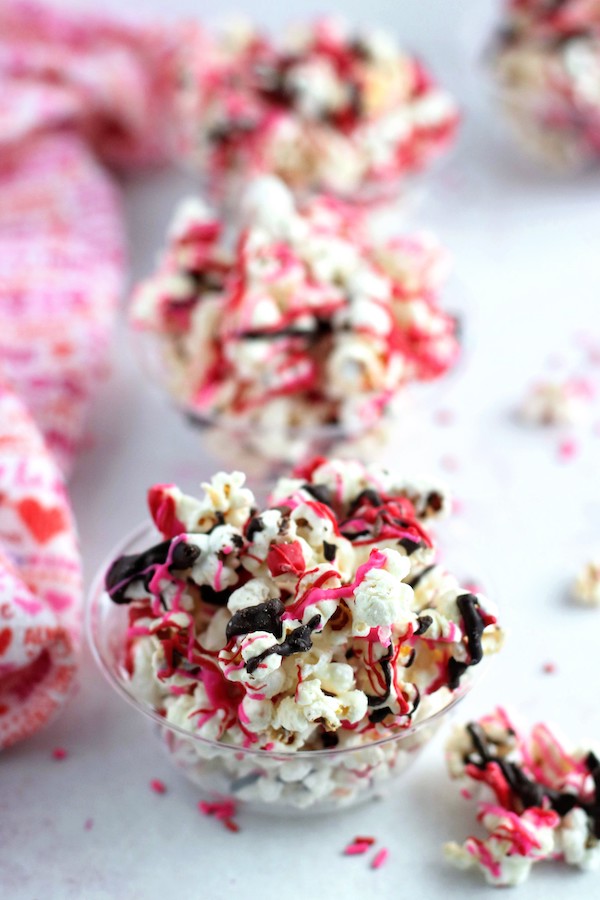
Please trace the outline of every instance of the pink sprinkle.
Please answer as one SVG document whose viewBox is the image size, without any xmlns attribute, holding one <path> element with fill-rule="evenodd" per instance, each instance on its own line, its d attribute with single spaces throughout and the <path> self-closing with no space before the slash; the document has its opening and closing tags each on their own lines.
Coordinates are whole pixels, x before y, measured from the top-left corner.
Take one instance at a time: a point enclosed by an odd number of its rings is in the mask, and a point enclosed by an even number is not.
<svg viewBox="0 0 600 900">
<path fill-rule="evenodd" d="M 386 862 L 389 856 L 389 852 L 387 848 L 382 848 L 375 856 L 371 863 L 371 869 L 378 869 L 383 866 Z"/>
<path fill-rule="evenodd" d="M 371 845 L 367 842 L 357 840 L 351 843 L 345 847 L 344 851 L 344 855 L 359 855 L 363 854 L 368 850 Z"/>
<path fill-rule="evenodd" d="M 454 423 L 455 418 L 454 414 L 451 410 L 447 409 L 440 409 L 435 412 L 434 416 L 434 420 L 438 425 L 443 426 L 448 426 Z"/>
<path fill-rule="evenodd" d="M 557 670 L 557 665 L 553 662 L 549 661 L 543 664 L 543 672 L 549 674 L 554 674 Z"/>
<path fill-rule="evenodd" d="M 370 846 L 374 844 L 376 839 L 370 836 L 357 836 L 354 840 L 355 843 L 364 843 Z"/>
<path fill-rule="evenodd" d="M 68 755 L 68 751 L 63 747 L 57 747 L 52 751 L 52 755 L 55 760 L 62 760 L 66 759 Z"/>
<path fill-rule="evenodd" d="M 473 796 L 472 792 L 468 789 L 463 787 L 460 791 L 461 796 L 465 799 L 467 800 L 471 800 Z"/>
<path fill-rule="evenodd" d="M 163 781 L 159 779 L 152 779 L 150 782 L 150 786 L 153 791 L 159 794 L 163 794 L 167 792 L 167 788 Z"/>
<path fill-rule="evenodd" d="M 198 806 L 199 811 L 204 815 L 209 816 L 214 816 L 217 820 L 221 821 L 226 829 L 232 832 L 237 832 L 240 830 L 238 825 L 233 818 L 236 812 L 236 804 L 232 799 L 214 802 L 199 801 Z"/>
<path fill-rule="evenodd" d="M 567 438 L 560 442 L 558 449 L 558 453 L 559 459 L 563 462 L 571 461 L 579 452 L 579 446 L 576 440 L 572 438 Z"/>
<path fill-rule="evenodd" d="M 84 824 L 84 828 L 87 832 L 88 831 L 92 829 L 94 825 L 94 820 L 91 818 L 89 818 L 85 820 Z"/>
</svg>

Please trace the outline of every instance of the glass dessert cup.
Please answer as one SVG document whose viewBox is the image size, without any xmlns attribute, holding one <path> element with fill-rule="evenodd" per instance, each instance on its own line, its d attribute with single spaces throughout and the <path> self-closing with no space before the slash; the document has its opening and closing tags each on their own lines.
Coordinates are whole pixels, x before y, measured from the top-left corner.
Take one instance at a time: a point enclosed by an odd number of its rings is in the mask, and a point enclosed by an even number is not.
<svg viewBox="0 0 600 900">
<path fill-rule="evenodd" d="M 495 79 L 494 73 L 488 72 L 489 97 L 495 111 L 500 111 L 504 130 L 529 159 L 551 173 L 567 175 L 580 173 L 592 167 L 600 152 L 600 116 L 568 102 L 552 93 L 551 89 L 530 90 L 505 84 Z M 590 137 L 595 133 L 595 146 Z"/>
<path fill-rule="evenodd" d="M 481 86 L 482 102 L 475 94 L 471 100 L 491 113 L 489 120 L 498 139 L 511 149 L 517 148 L 525 159 L 538 171 L 557 176 L 576 175 L 593 167 L 600 154 L 600 116 L 598 112 L 566 98 L 550 80 L 541 83 L 531 80 L 526 84 L 514 82 L 497 70 L 498 38 L 506 28 L 506 19 L 499 13 L 499 3 L 482 2 L 465 5 L 465 12 L 459 26 L 464 79 Z"/>
<path fill-rule="evenodd" d="M 211 799 L 233 799 L 251 810 L 273 814 L 329 813 L 363 803 L 387 793 L 390 786 L 414 761 L 435 735 L 445 719 L 487 669 L 487 660 L 467 671 L 458 690 L 441 689 L 435 696 L 424 697 L 417 714 L 409 727 L 384 738 L 369 741 L 357 747 L 282 752 L 248 748 L 210 740 L 166 721 L 156 708 L 136 696 L 123 663 L 123 654 L 128 623 L 128 607 L 113 603 L 104 589 L 104 577 L 109 561 L 96 576 L 90 592 L 86 613 L 87 636 L 96 662 L 103 674 L 119 695 L 152 723 L 153 730 L 173 765 Z M 152 526 L 142 525 L 110 554 L 110 561 L 119 555 L 138 552 L 161 539 Z M 455 539 L 449 534 L 440 542 L 445 562 L 452 563 Z"/>
</svg>

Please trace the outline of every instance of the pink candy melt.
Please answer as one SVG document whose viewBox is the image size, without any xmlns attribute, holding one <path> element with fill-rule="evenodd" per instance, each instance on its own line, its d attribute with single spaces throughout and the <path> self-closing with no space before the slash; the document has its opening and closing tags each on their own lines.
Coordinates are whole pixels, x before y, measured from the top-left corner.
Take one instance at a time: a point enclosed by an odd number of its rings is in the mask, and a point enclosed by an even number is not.
<svg viewBox="0 0 600 900">
<path fill-rule="evenodd" d="M 148 490 L 148 504 L 153 521 L 165 538 L 171 538 L 186 531 L 184 524 L 176 518 L 176 505 L 173 497 L 170 492 L 176 487 L 173 485 L 155 485 Z"/>
<path fill-rule="evenodd" d="M 287 619 L 301 618 L 307 607 L 325 600 L 341 599 L 353 596 L 355 590 L 362 582 L 370 570 L 384 567 L 388 558 L 379 550 L 373 549 L 367 562 L 357 568 L 356 577 L 353 583 L 336 588 L 329 589 L 317 588 L 310 588 L 300 600 L 285 609 L 282 618 Z"/>
</svg>

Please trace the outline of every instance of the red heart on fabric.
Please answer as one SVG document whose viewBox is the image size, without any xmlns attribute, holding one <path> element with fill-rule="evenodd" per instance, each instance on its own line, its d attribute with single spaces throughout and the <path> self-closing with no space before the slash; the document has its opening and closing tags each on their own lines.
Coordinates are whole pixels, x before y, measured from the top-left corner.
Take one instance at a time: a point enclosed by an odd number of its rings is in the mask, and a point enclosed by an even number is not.
<svg viewBox="0 0 600 900">
<path fill-rule="evenodd" d="M 0 656 L 3 655 L 8 648 L 12 640 L 13 634 L 11 629 L 7 627 L 0 630 Z"/>
<path fill-rule="evenodd" d="M 46 507 L 33 498 L 25 498 L 17 503 L 17 511 L 20 517 L 38 543 L 44 544 L 66 528 L 66 524 L 63 510 L 59 507 Z"/>
</svg>

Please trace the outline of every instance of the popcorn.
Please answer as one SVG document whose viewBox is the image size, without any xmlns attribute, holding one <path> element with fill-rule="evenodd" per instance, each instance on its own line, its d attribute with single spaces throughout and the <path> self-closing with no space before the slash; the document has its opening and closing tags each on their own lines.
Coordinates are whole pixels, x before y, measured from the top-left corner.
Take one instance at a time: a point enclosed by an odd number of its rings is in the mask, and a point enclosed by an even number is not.
<svg viewBox="0 0 600 900">
<path fill-rule="evenodd" d="M 466 726 L 458 726 L 451 735 L 447 747 L 447 764 L 451 778 L 478 785 L 483 794 L 478 819 L 489 834 L 484 840 L 470 836 L 463 845 L 452 842 L 445 846 L 444 853 L 449 862 L 460 868 L 479 867 L 488 883 L 499 886 L 520 884 L 527 878 L 533 865 L 541 861 L 558 859 L 584 869 L 597 868 L 600 864 L 600 763 L 592 749 L 567 751 L 545 725 L 536 725 L 528 737 L 516 729 L 504 710 L 500 709 Z"/>
<path fill-rule="evenodd" d="M 200 46 L 189 54 L 184 102 L 193 128 L 187 135 L 188 147 L 213 184 L 233 196 L 236 185 L 258 174 L 273 173 L 298 192 L 325 190 L 356 200 L 378 189 L 383 195 L 392 193 L 406 177 L 425 168 L 453 142 L 459 118 L 455 102 L 446 91 L 436 85 L 420 61 L 400 48 L 389 34 L 375 31 L 353 32 L 344 24 L 331 18 L 320 18 L 275 40 L 246 24 L 244 41 L 234 40 L 228 32 L 208 42 L 203 34 Z"/>
<path fill-rule="evenodd" d="M 504 111 L 523 147 L 553 167 L 574 168 L 598 157 L 600 150 L 600 7 L 598 0 L 571 0 L 559 4 L 545 3 L 540 0 L 507 0 L 505 16 L 497 34 L 491 56 L 493 75 L 500 90 Z"/>
<path fill-rule="evenodd" d="M 574 601 L 578 604 L 583 606 L 594 607 L 600 606 L 600 559 L 597 558 L 586 563 L 575 580 L 572 590 L 572 596 Z"/>
<path fill-rule="evenodd" d="M 440 503 L 427 503 L 434 491 L 427 483 L 397 478 L 382 467 L 321 457 L 276 483 L 268 508 L 259 511 L 241 473 L 215 475 L 199 500 L 183 495 L 174 485 L 158 486 L 149 490 L 149 506 L 164 540 L 139 554 L 117 558 L 106 575 L 106 590 L 113 601 L 128 607 L 129 623 L 123 656 L 132 692 L 179 728 L 231 747 L 270 751 L 324 750 L 337 745 L 367 753 L 363 760 L 353 759 L 341 784 L 339 772 L 323 776 L 310 766 L 311 780 L 298 786 L 286 769 L 285 796 L 302 806 L 339 791 L 345 798 L 383 777 L 394 757 L 392 751 L 368 755 L 372 741 L 401 732 L 434 708 L 442 708 L 469 679 L 469 669 L 499 647 L 501 635 L 490 601 L 464 591 L 440 564 L 423 566 L 423 548 L 433 554 L 433 539 L 422 523 L 448 507 L 442 488 L 435 488 Z M 255 796 L 279 796 L 281 791 L 256 785 Z M 206 759 L 214 759 L 214 748 L 208 747 Z M 271 770 L 267 778 L 278 779 L 278 769 Z M 307 797 L 307 783 L 314 783 L 314 792 Z M 244 797 L 253 794 L 244 780 Z M 244 776 L 236 762 L 236 779 Z"/>
<path fill-rule="evenodd" d="M 542 426 L 571 425 L 583 420 L 590 411 L 590 402 L 594 395 L 593 387 L 586 379 L 570 378 L 560 382 L 545 381 L 534 384 L 528 392 L 518 412 L 521 420 L 527 424 Z"/>
<path fill-rule="evenodd" d="M 407 558 L 392 550 L 386 549 L 382 554 L 387 558 L 383 568 L 370 570 L 354 592 L 354 599 L 350 607 L 353 619 L 352 632 L 353 636 L 366 637 L 373 628 L 377 628 L 380 641 L 385 644 L 391 640 L 392 625 L 400 630 L 415 626 L 417 616 L 412 610 L 413 590 L 401 580 L 410 572 L 411 565 Z"/>
<path fill-rule="evenodd" d="M 270 176 L 251 184 L 242 202 L 242 222 L 234 256 L 227 256 L 220 222 L 214 219 L 199 226 L 187 203 L 176 215 L 170 241 L 159 271 L 136 289 L 130 310 L 133 327 L 156 338 L 161 358 L 162 376 L 179 404 L 200 419 L 222 417 L 252 433 L 264 431 L 272 440 L 289 431 L 327 425 L 362 433 L 378 424 L 398 393 L 412 382 L 439 378 L 456 363 L 459 353 L 457 322 L 439 306 L 444 252 L 429 236 L 410 236 L 373 244 L 368 236 L 363 215 L 329 197 L 317 197 L 297 205 L 282 182 Z M 212 483 L 206 490 L 220 499 L 215 508 L 229 525 L 244 517 L 248 501 L 235 473 L 228 484 Z M 182 509 L 182 525 L 207 530 L 197 503 L 170 495 L 167 487 L 154 503 L 177 503 Z"/>
</svg>

